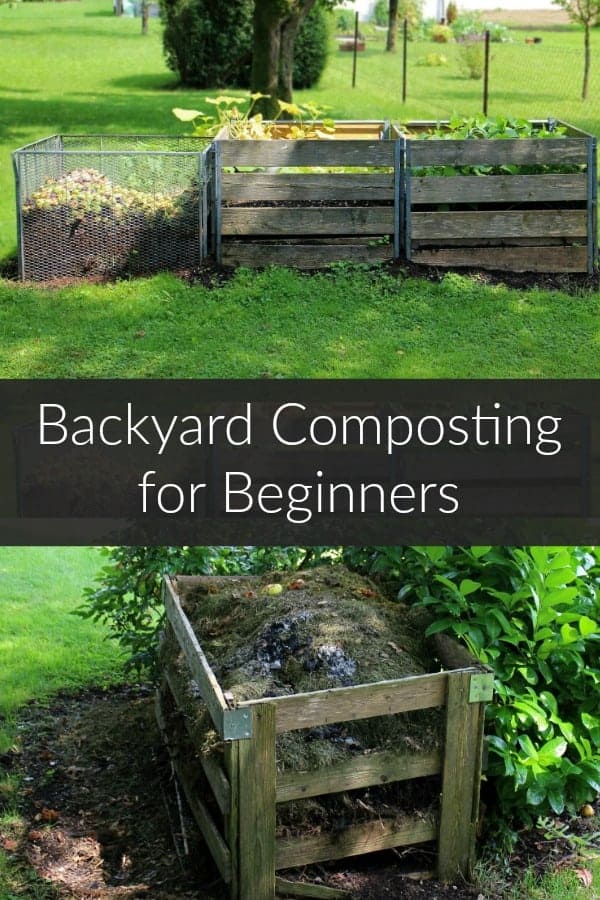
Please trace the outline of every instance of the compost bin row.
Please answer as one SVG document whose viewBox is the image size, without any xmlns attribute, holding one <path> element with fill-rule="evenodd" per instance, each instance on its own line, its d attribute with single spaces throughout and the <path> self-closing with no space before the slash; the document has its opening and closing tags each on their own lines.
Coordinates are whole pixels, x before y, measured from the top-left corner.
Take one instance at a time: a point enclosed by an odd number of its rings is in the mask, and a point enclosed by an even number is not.
<svg viewBox="0 0 600 900">
<path fill-rule="evenodd" d="M 473 863 L 481 769 L 484 705 L 491 696 L 493 676 L 457 645 L 442 638 L 437 643 L 440 670 L 389 680 L 242 700 L 221 686 L 184 609 L 186 592 L 199 589 L 207 596 L 225 588 L 241 604 L 245 595 L 256 595 L 258 578 L 166 578 L 162 587 L 168 623 L 161 656 L 163 677 L 157 696 L 157 718 L 193 815 L 233 900 L 268 900 L 294 890 L 292 869 L 390 848 L 435 843 L 437 847 L 437 873 L 440 878 L 469 877 Z M 357 727 L 381 717 L 390 722 L 402 714 L 424 715 L 427 710 L 440 716 L 441 740 L 410 752 L 407 746 L 365 750 L 344 747 L 345 757 L 321 768 L 309 770 L 280 765 L 281 742 L 305 731 L 334 734 L 337 723 L 355 723 Z M 362 820 L 343 821 L 330 830 L 310 826 L 303 832 L 301 824 L 312 799 L 331 804 L 356 796 L 369 814 Z M 411 804 L 390 816 L 377 807 L 378 790 L 392 792 L 399 786 L 413 787 Z M 340 896 L 321 885 L 302 884 L 304 896 Z M 293 628 L 283 627 L 288 642 L 295 637 Z M 277 646 L 280 622 L 271 634 Z M 396 653 L 404 652 L 392 641 Z"/>
<path fill-rule="evenodd" d="M 130 274 L 195 267 L 208 260 L 227 267 L 279 264 L 312 269 L 338 262 L 373 262 L 401 257 L 430 266 L 484 268 L 511 271 L 592 272 L 597 260 L 597 178 L 595 137 L 567 125 L 561 137 L 464 140 L 419 137 L 439 123 L 407 123 L 408 134 L 384 122 L 337 122 L 331 139 L 286 140 L 284 124 L 271 140 L 235 140 L 222 132 L 199 153 L 193 152 L 193 138 L 181 139 L 184 150 L 156 149 L 158 138 L 111 136 L 110 150 L 90 137 L 53 136 L 14 153 L 17 189 L 20 277 L 34 280 Z"/>
</svg>

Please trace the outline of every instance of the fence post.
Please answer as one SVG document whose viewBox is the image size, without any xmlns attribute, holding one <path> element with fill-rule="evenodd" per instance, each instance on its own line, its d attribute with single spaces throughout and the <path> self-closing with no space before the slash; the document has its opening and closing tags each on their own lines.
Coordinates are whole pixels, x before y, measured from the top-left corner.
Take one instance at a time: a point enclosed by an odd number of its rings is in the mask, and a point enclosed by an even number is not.
<svg viewBox="0 0 600 900">
<path fill-rule="evenodd" d="M 407 94 L 407 58 L 408 36 L 408 21 L 406 17 L 403 22 L 403 59 L 402 66 L 403 64 L 402 73 L 402 102 L 405 103 Z"/>
<path fill-rule="evenodd" d="M 488 104 L 489 82 L 489 72 L 490 50 L 490 34 L 489 30 L 485 30 L 485 45 L 484 68 L 483 93 L 483 113 L 486 117 L 488 114 Z"/>
<path fill-rule="evenodd" d="M 356 85 L 357 61 L 358 40 L 359 28 L 359 15 L 358 10 L 355 14 L 354 43 L 353 48 L 353 59 L 352 82 L 353 89 Z"/>
<path fill-rule="evenodd" d="M 275 811 L 276 807 L 275 708 L 273 704 L 265 703 L 253 707 L 253 738 L 238 741 L 239 839 L 239 891 L 241 900 L 275 900 L 275 832 L 276 826 Z"/>
<path fill-rule="evenodd" d="M 141 7 L 141 21 L 142 35 L 148 35 L 149 4 L 148 0 L 142 0 Z"/>
</svg>

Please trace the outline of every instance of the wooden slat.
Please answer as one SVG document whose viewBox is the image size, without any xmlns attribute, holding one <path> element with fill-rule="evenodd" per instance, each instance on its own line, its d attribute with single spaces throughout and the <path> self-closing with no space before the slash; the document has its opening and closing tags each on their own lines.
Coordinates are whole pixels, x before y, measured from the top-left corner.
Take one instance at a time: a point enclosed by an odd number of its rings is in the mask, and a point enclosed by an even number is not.
<svg viewBox="0 0 600 900">
<path fill-rule="evenodd" d="M 438 877 L 443 881 L 450 881 L 461 875 L 468 880 L 470 878 L 474 852 L 474 811 L 479 789 L 478 778 L 481 765 L 481 742 L 479 738 L 479 724 L 482 704 L 468 702 L 471 676 L 468 672 L 454 672 L 449 675 L 443 779 L 438 849 Z"/>
<path fill-rule="evenodd" d="M 272 900 L 275 895 L 275 833 L 276 821 L 275 786 L 276 774 L 275 751 L 275 710 L 270 704 L 262 702 L 253 709 L 253 739 L 238 742 L 239 772 L 239 887 L 241 900 Z"/>
<path fill-rule="evenodd" d="M 226 266 L 234 266 L 257 267 L 273 265 L 296 267 L 302 269 L 312 269 L 324 267 L 340 261 L 371 262 L 393 258 L 393 248 L 390 242 L 372 245 L 367 242 L 353 243 L 296 243 L 225 241 L 222 245 L 222 263 Z"/>
<path fill-rule="evenodd" d="M 179 781 L 183 788 L 188 804 L 220 873 L 223 880 L 228 884 L 231 880 L 231 859 L 229 850 L 214 821 L 209 811 L 199 798 L 197 794 L 189 780 L 189 774 L 180 760 L 174 758 L 172 762 Z"/>
<path fill-rule="evenodd" d="M 205 753 L 202 749 L 206 736 L 204 728 L 184 713 L 186 702 L 179 683 L 170 670 L 166 667 L 164 674 L 170 691 L 173 696 L 176 706 L 182 715 L 185 726 L 200 763 L 222 814 L 227 814 L 231 803 L 231 792 L 229 782 L 223 770 L 217 761 Z"/>
<path fill-rule="evenodd" d="M 363 235 L 379 235 L 394 232 L 394 211 L 392 207 L 363 206 L 359 207 L 305 207 L 291 208 L 287 207 L 251 208 L 226 207 L 222 209 L 222 236 L 249 235 L 332 235 L 340 234 Z"/>
<path fill-rule="evenodd" d="M 259 172 L 247 173 L 222 173 L 222 198 L 224 202 L 273 201 L 281 202 L 294 201 L 368 200 L 379 201 L 393 201 L 393 174 L 362 174 L 340 173 L 306 174 L 270 174 Z"/>
<path fill-rule="evenodd" d="M 587 216 L 585 210 L 485 210 L 479 211 L 425 212 L 414 212 L 411 217 L 411 235 L 414 240 L 430 241 L 464 237 L 485 239 L 492 238 L 529 237 L 556 237 L 583 238 L 587 237 Z"/>
<path fill-rule="evenodd" d="M 437 774 L 441 771 L 441 755 L 438 750 L 427 753 L 412 754 L 388 752 L 381 752 L 363 756 L 355 756 L 350 761 L 313 772 L 286 772 L 278 776 L 276 796 L 277 802 L 285 802 L 298 799 L 322 795 Z"/>
<path fill-rule="evenodd" d="M 471 176 L 457 176 L 453 177 L 435 176 L 411 177 L 411 204 L 449 203 L 556 202 L 584 202 L 587 198 L 587 178 L 585 174 L 541 175 Z"/>
<path fill-rule="evenodd" d="M 277 840 L 276 869 L 280 869 L 311 864 L 317 862 L 354 856 L 399 846 L 414 844 L 435 840 L 437 833 L 437 824 L 414 818 L 402 823 L 379 821 L 351 827 L 336 835 L 326 833 L 307 837 Z"/>
<path fill-rule="evenodd" d="M 255 166 L 259 167 L 334 166 L 393 166 L 393 141 L 345 140 L 334 140 L 219 140 L 222 148 L 221 162 L 224 167 Z"/>
<path fill-rule="evenodd" d="M 231 856 L 227 846 L 209 811 L 198 797 L 193 787 L 193 777 L 180 757 L 174 752 L 166 722 L 165 710 L 163 706 L 164 698 L 163 688 L 159 688 L 156 693 L 155 700 L 155 712 L 157 723 L 164 739 L 174 769 L 178 779 L 184 791 L 188 804 L 223 879 L 226 883 L 230 882 L 232 877 Z"/>
<path fill-rule="evenodd" d="M 460 166 L 475 165 L 559 165 L 587 164 L 587 140 L 571 138 L 543 139 L 529 139 L 501 140 L 472 139 L 468 140 L 410 140 L 411 167 L 438 165 Z"/>
<path fill-rule="evenodd" d="M 227 705 L 220 687 L 212 671 L 179 601 L 168 575 L 163 582 L 163 599 L 167 615 L 179 644 L 184 654 L 192 675 L 197 684 L 202 698 L 206 705 L 212 720 L 219 734 L 223 733 L 223 711 L 227 709 Z"/>
<path fill-rule="evenodd" d="M 351 897 L 350 893 L 344 890 L 330 887 L 326 885 L 316 884 L 307 882 L 290 881 L 277 876 L 276 881 L 276 891 L 278 897 L 308 898 L 313 898 L 313 900 L 344 900 Z"/>
<path fill-rule="evenodd" d="M 270 698 L 267 702 L 276 709 L 276 729 L 278 733 L 329 724 L 440 706 L 445 704 L 447 673 L 437 673 L 419 676 L 411 676 L 395 680 L 298 694 L 282 697 Z M 239 707 L 251 707 L 265 700 L 241 702 Z"/>
<path fill-rule="evenodd" d="M 571 247 L 533 248 L 518 247 L 467 249 L 462 251 L 458 249 L 420 250 L 412 253 L 411 261 L 425 265 L 451 267 L 469 267 L 521 272 L 525 271 L 538 272 L 587 272 L 587 248 L 582 246 Z"/>
</svg>

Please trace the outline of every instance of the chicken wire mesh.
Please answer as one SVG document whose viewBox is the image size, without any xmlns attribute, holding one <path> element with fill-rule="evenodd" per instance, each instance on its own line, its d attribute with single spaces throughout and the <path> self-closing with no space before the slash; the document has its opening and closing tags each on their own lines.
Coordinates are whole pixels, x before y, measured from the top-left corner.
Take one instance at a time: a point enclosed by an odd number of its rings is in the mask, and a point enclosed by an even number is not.
<svg viewBox="0 0 600 900">
<path fill-rule="evenodd" d="M 29 280 L 48 280 L 65 277 L 84 277 L 146 274 L 167 269 L 187 269 L 198 265 L 208 253 L 208 194 L 210 179 L 210 143 L 194 137 L 120 135 L 100 136 L 56 135 L 18 149 L 13 155 L 16 179 L 17 213 L 20 277 Z"/>
</svg>

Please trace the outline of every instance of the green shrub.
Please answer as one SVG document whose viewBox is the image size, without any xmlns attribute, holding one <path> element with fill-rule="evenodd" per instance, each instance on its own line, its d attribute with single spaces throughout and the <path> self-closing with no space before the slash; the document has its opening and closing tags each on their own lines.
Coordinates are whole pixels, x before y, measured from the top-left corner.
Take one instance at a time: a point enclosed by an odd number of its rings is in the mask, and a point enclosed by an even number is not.
<svg viewBox="0 0 600 900">
<path fill-rule="evenodd" d="M 495 787 L 500 811 L 526 821 L 541 814 L 560 814 L 566 806 L 572 813 L 600 791 L 600 710 L 597 703 L 600 689 L 600 570 L 593 547 L 481 547 L 352 548 L 344 553 L 346 563 L 398 587 L 398 600 L 420 603 L 431 611 L 433 623 L 427 631 L 449 633 L 465 643 L 473 654 L 494 669 L 496 696 L 487 709 L 490 756 L 487 777 Z"/>
<path fill-rule="evenodd" d="M 205 88 L 215 88 L 233 85 L 243 87 L 250 83 L 253 0 L 230 0 L 226 4 L 216 0 L 160 0 L 162 18 L 164 23 L 163 44 L 167 64 L 179 77 L 183 84 Z"/>
<path fill-rule="evenodd" d="M 375 23 L 377 25 L 381 27 L 387 27 L 389 19 L 389 0 L 377 0 L 373 12 L 372 19 Z"/>
<path fill-rule="evenodd" d="M 442 54 L 434 53 L 429 53 L 422 57 L 418 58 L 417 63 L 418 66 L 429 67 L 438 67 L 448 65 L 448 58 Z"/>
<path fill-rule="evenodd" d="M 467 77 L 474 79 L 482 79 L 485 66 L 485 42 L 484 35 L 479 35 L 473 34 L 467 36 L 459 41 L 459 63 L 462 73 Z"/>
<path fill-rule="evenodd" d="M 335 18 L 335 29 L 341 33 L 353 33 L 355 26 L 355 11 L 342 7 L 338 7 L 333 10 Z"/>
<path fill-rule="evenodd" d="M 434 24 L 431 30 L 431 40 L 438 43 L 447 43 L 452 42 L 454 38 L 453 29 L 446 25 Z"/>
<path fill-rule="evenodd" d="M 249 87 L 252 60 L 253 0 L 229 0 L 228 4 L 217 0 L 160 0 L 162 18 L 164 23 L 163 44 L 167 65 L 178 74 L 183 84 L 202 88 Z M 313 9 L 302 23 L 295 43 L 294 86 L 301 88 L 310 87 L 317 82 L 325 66 L 328 47 L 328 25 L 327 14 L 322 7 Z"/>
<path fill-rule="evenodd" d="M 293 81 L 294 88 L 301 89 L 310 88 L 317 83 L 326 65 L 328 50 L 328 13 L 319 5 L 313 7 L 303 21 L 295 41 L 294 50 L 294 58 Z"/>
</svg>

